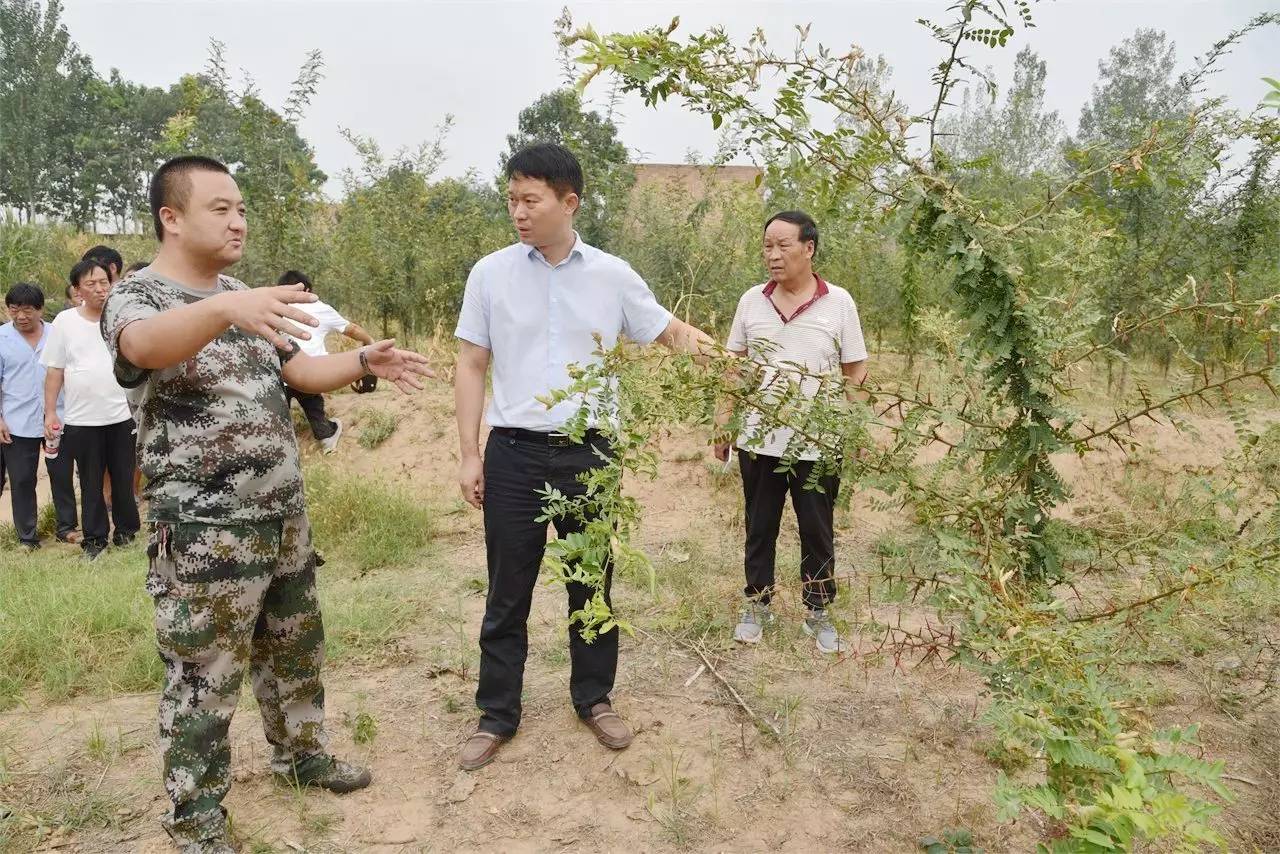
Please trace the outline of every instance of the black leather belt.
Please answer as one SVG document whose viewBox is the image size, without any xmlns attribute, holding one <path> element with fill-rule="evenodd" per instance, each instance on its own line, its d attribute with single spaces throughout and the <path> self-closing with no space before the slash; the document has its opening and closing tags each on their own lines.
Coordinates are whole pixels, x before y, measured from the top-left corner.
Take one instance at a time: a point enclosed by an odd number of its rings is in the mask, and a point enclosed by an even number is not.
<svg viewBox="0 0 1280 854">
<path fill-rule="evenodd" d="M 492 432 L 515 439 L 555 447 L 564 447 L 594 442 L 605 438 L 597 429 L 588 429 L 585 433 L 583 442 L 574 442 L 571 437 L 563 433 L 553 432 L 543 432 L 527 430 L 521 428 L 493 427 Z"/>
</svg>

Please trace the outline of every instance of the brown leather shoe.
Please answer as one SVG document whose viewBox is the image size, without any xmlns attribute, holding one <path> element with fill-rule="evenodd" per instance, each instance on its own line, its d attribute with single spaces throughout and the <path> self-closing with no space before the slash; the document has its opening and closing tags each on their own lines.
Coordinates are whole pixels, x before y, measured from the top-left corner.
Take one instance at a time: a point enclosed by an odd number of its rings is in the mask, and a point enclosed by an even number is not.
<svg viewBox="0 0 1280 854">
<path fill-rule="evenodd" d="M 79 530 L 72 530 L 57 536 L 57 539 L 61 542 L 72 544 L 78 544 L 82 543 L 83 537 Z"/>
<path fill-rule="evenodd" d="M 612 710 L 611 705 L 607 703 L 598 703 L 590 709 L 590 716 L 581 719 L 591 730 L 602 745 L 613 750 L 621 750 L 629 746 L 633 739 L 633 733 L 622 717 Z"/>
<path fill-rule="evenodd" d="M 467 740 L 459 754 L 458 761 L 459 767 L 466 771 L 473 771 L 483 767 L 491 762 L 496 756 L 500 748 L 510 738 L 481 730 L 478 730 Z"/>
</svg>

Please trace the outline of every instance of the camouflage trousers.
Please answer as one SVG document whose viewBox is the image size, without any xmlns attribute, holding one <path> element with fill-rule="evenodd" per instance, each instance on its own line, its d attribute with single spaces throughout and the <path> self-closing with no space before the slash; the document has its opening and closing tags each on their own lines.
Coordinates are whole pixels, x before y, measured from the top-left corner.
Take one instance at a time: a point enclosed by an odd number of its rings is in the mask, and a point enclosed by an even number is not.
<svg viewBox="0 0 1280 854">
<path fill-rule="evenodd" d="M 273 747 L 272 769 L 283 774 L 325 756 L 324 695 L 320 674 L 324 653 L 324 637 L 315 584 L 315 556 L 305 515 L 271 522 L 228 526 L 194 523 L 153 523 L 147 589 L 154 598 L 157 641 L 166 672 L 159 710 L 159 735 L 164 758 L 164 785 L 174 807 L 163 823 L 174 840 L 184 845 L 225 831 L 226 815 L 221 803 L 230 786 L 231 752 L 228 733 L 246 669 L 250 676 L 268 741 Z"/>
</svg>

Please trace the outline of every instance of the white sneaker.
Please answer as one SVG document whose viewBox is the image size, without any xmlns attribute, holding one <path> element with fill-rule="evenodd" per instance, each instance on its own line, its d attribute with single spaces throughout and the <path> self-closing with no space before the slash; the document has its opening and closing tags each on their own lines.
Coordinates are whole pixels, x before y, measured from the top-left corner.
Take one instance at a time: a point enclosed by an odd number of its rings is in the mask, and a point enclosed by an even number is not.
<svg viewBox="0 0 1280 854">
<path fill-rule="evenodd" d="M 332 419 L 336 427 L 335 432 L 329 437 L 319 440 L 322 447 L 322 452 L 327 455 L 333 453 L 336 449 L 337 444 L 343 430 L 341 421 L 337 419 Z"/>
</svg>

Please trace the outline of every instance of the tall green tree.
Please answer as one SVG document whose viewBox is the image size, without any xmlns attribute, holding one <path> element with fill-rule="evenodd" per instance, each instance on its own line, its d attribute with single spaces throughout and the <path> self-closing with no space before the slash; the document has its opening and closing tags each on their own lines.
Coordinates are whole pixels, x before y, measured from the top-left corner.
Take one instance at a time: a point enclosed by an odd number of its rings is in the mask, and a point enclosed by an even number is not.
<svg viewBox="0 0 1280 854">
<path fill-rule="evenodd" d="M 1187 116 L 1191 105 L 1190 94 L 1175 76 L 1177 65 L 1175 46 L 1163 31 L 1141 28 L 1109 51 L 1108 58 L 1099 62 L 1099 78 L 1093 87 L 1091 99 L 1082 109 L 1076 141 L 1080 144 L 1102 142 L 1118 148 L 1136 145 L 1154 122 L 1176 119 Z"/>
<path fill-rule="evenodd" d="M 37 0 L 0 0 L 0 202 L 16 209 L 21 217 L 29 221 L 36 214 L 79 217 L 75 210 L 67 210 L 65 193 L 58 197 L 50 189 L 74 186 L 76 172 L 85 165 L 80 155 L 84 151 L 79 139 L 90 116 L 92 68 L 87 58 L 79 52 L 60 19 L 62 8 L 59 0 L 50 0 L 47 6 Z"/>
<path fill-rule="evenodd" d="M 444 157 L 443 141 L 453 119 L 447 118 L 435 140 L 388 155 L 370 138 L 342 131 L 359 156 L 360 168 L 343 172 L 344 197 L 337 209 L 328 277 L 341 303 L 375 316 L 383 334 L 413 337 L 457 316 L 467 275 L 477 259 L 510 241 L 510 227 L 495 189 L 480 185 L 472 174 L 463 179 L 433 180 Z"/>
<path fill-rule="evenodd" d="M 1083 202 L 1096 215 L 1112 224 L 1115 237 L 1105 246 L 1111 262 L 1098 281 L 1097 297 L 1105 329 L 1116 317 L 1137 315 L 1182 287 L 1201 249 L 1205 232 L 1188 228 L 1205 196 L 1221 155 L 1222 137 L 1215 128 L 1186 122 L 1193 108 L 1193 92 L 1177 75 L 1176 49 L 1163 31 L 1140 29 L 1113 48 L 1101 63 L 1090 101 L 1082 109 L 1077 135 L 1067 143 L 1067 157 L 1078 173 L 1093 173 L 1090 197 Z M 1129 170 L 1097 170 L 1122 152 L 1139 148 L 1147 141 L 1148 154 L 1134 156 Z M 1127 352 L 1141 342 L 1125 335 L 1116 345 Z M 1167 338 L 1159 338 L 1157 357 L 1168 364 Z"/>
<path fill-rule="evenodd" d="M 316 164 L 313 150 L 296 128 L 321 78 L 323 63 L 319 52 L 311 51 L 298 73 L 282 111 L 275 110 L 263 101 L 253 81 L 247 79 L 239 91 L 231 89 L 222 43 L 212 41 L 209 60 L 202 74 L 185 76 L 170 92 L 180 106 L 166 123 L 159 150 L 167 156 L 183 153 L 205 154 L 221 160 L 232 169 L 248 207 L 253 238 L 238 273 L 255 283 L 265 282 L 289 267 L 313 269 L 321 263 L 323 239 L 312 224 L 322 213 L 322 189 L 327 177 Z"/>
<path fill-rule="evenodd" d="M 124 79 L 116 69 L 112 69 L 108 79 L 98 83 L 96 123 L 98 153 L 97 160 L 101 176 L 100 217 L 113 221 L 119 231 L 126 231 L 141 218 L 145 218 L 148 210 L 147 192 L 149 179 L 160 160 L 159 144 L 168 121 L 177 112 L 178 104 L 172 93 L 161 88 L 136 84 Z"/>
<path fill-rule="evenodd" d="M 617 128 L 611 120 L 594 110 L 586 110 L 577 90 L 565 88 L 544 95 L 519 114 L 517 132 L 507 136 L 508 147 L 499 164 L 500 183 L 505 187 L 505 165 L 512 153 L 534 142 L 551 142 L 563 144 L 575 154 L 583 167 L 585 188 L 576 226 L 585 242 L 607 250 L 613 246 L 619 235 L 629 193 L 635 178 L 626 146 L 618 139 Z"/>
<path fill-rule="evenodd" d="M 1063 166 L 1060 148 L 1066 130 L 1057 112 L 1045 108 L 1046 63 L 1029 47 L 1024 47 L 1016 54 L 1012 83 L 1001 103 L 966 88 L 959 114 L 941 120 L 940 145 L 951 157 L 960 162 L 970 162 L 986 159 L 992 169 L 1008 175 L 1028 177 L 1037 172 L 1053 172 Z"/>
</svg>

